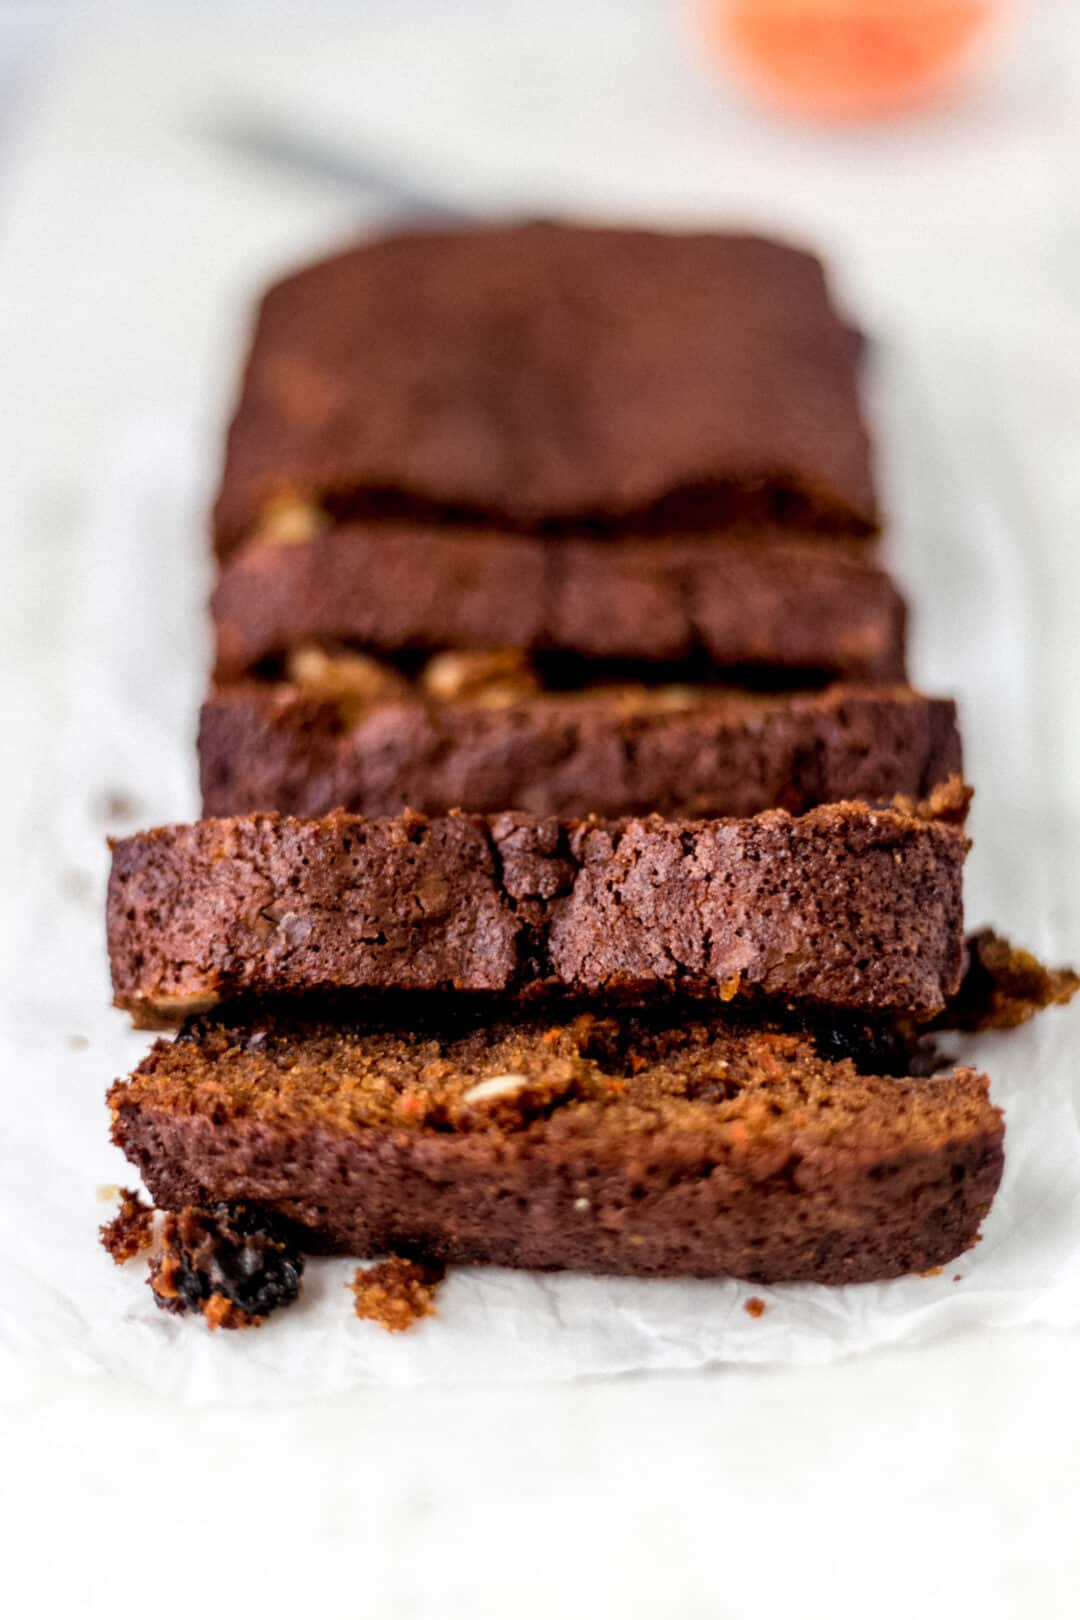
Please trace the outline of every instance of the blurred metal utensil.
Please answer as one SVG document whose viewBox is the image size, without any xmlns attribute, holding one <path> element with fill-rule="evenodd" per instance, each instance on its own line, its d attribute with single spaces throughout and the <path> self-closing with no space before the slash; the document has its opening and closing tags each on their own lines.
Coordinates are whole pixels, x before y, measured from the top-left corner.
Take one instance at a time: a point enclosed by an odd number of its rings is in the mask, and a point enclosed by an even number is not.
<svg viewBox="0 0 1080 1620">
<path fill-rule="evenodd" d="M 294 126 L 285 126 L 254 110 L 215 116 L 203 129 L 211 139 L 245 159 L 254 160 L 279 172 L 291 172 L 307 181 L 317 180 L 373 199 L 386 213 L 418 222 L 465 224 L 474 216 L 440 196 L 423 188 L 393 163 L 367 152 L 345 152 Z"/>
</svg>

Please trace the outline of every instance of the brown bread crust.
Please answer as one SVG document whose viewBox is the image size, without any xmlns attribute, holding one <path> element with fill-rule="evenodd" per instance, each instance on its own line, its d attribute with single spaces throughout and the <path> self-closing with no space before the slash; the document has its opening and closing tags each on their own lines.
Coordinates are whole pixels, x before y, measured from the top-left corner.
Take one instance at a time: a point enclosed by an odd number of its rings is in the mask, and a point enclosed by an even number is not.
<svg viewBox="0 0 1080 1620">
<path fill-rule="evenodd" d="M 233 679 L 301 645 L 346 643 L 385 653 L 453 647 L 512 646 L 594 659 L 632 659 L 648 665 L 700 659 L 727 668 L 748 666 L 865 679 L 903 679 L 905 604 L 887 574 L 869 559 L 865 544 L 763 531 L 752 534 L 607 539 L 581 535 L 552 542 L 527 536 L 413 523 L 368 520 L 336 526 L 298 544 L 253 539 L 225 564 L 212 599 L 217 679 Z"/>
<path fill-rule="evenodd" d="M 502 707 L 425 701 L 418 694 L 373 704 L 351 720 L 338 701 L 291 685 L 247 682 L 213 690 L 202 709 L 198 743 L 204 816 L 226 816 L 270 809 L 301 817 L 323 816 L 338 807 L 365 816 L 393 815 L 407 806 L 434 815 L 456 808 L 479 812 L 510 806 L 538 815 L 621 817 L 656 812 L 667 817 L 749 816 L 773 807 L 798 812 L 846 798 L 885 803 L 900 794 L 919 800 L 963 769 L 954 702 L 925 697 L 905 687 L 834 687 L 822 692 L 768 696 L 732 691 L 690 691 L 676 710 L 659 706 L 653 694 L 547 693 Z"/>
<path fill-rule="evenodd" d="M 926 1080 L 863 1077 L 846 1061 L 826 1062 L 806 1038 L 685 1018 L 655 1029 L 626 1016 L 550 1028 L 535 1021 L 441 1035 L 263 1021 L 240 1029 L 205 1027 L 186 1040 L 158 1043 L 130 1080 L 112 1087 L 113 1136 L 164 1208 L 239 1199 L 297 1222 L 305 1246 L 366 1256 L 395 1251 L 443 1261 L 654 1276 L 734 1276 L 761 1283 L 873 1281 L 943 1265 L 974 1243 L 1001 1176 L 1003 1125 L 983 1077 L 968 1071 Z"/>
<path fill-rule="evenodd" d="M 840 1007 L 934 1015 L 958 987 L 963 957 L 961 878 L 967 842 L 959 827 L 893 811 L 841 803 L 796 818 L 777 810 L 752 818 L 694 822 L 646 820 L 563 822 L 515 813 L 367 819 L 337 814 L 316 822 L 261 815 L 162 828 L 115 842 L 106 914 L 115 1000 L 143 1022 L 167 1020 L 241 991 L 272 994 L 341 989 L 520 991 L 546 984 L 588 994 L 606 991 L 773 997 Z"/>
<path fill-rule="evenodd" d="M 229 443 L 215 519 L 218 550 L 226 554 L 255 526 L 266 503 L 285 492 L 356 510 L 383 507 L 474 516 L 519 526 L 579 520 L 610 523 L 649 515 L 665 525 L 727 521 L 733 511 L 756 519 L 789 513 L 802 523 L 863 534 L 878 524 L 868 442 L 856 394 L 856 345 L 831 306 L 818 260 L 775 242 L 749 237 L 527 224 L 388 236 L 308 267 L 271 287 L 261 305 Z"/>
</svg>

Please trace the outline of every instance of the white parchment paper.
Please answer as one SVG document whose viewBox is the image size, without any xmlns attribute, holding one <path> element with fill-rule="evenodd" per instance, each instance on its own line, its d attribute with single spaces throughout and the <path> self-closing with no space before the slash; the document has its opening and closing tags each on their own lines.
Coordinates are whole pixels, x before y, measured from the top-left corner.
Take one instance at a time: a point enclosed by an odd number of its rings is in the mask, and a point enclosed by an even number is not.
<svg viewBox="0 0 1080 1620">
<path fill-rule="evenodd" d="M 1007 1118 L 1006 1179 L 979 1246 L 938 1276 L 836 1290 L 807 1286 L 760 1289 L 733 1282 L 648 1282 L 456 1270 L 441 1290 L 438 1317 L 399 1337 L 353 1318 L 348 1262 L 309 1262 L 302 1301 L 254 1334 L 208 1334 L 201 1322 L 167 1317 L 154 1306 L 141 1261 L 117 1269 L 97 1245 L 96 1227 L 112 1213 L 97 1189 L 134 1179 L 109 1140 L 104 1088 L 138 1062 L 149 1041 L 110 1009 L 103 941 L 104 835 L 197 814 L 193 727 L 208 656 L 202 507 L 214 466 L 199 433 L 166 415 L 122 427 L 62 603 L 42 604 L 56 637 L 56 709 L 32 736 L 33 759 L 12 763 L 22 797 L 15 970 L 0 1027 L 6 1097 L 0 1192 L 0 1360 L 15 1379 L 52 1365 L 134 1381 L 183 1402 L 297 1400 L 372 1382 L 481 1382 L 552 1379 L 733 1362 L 813 1363 L 969 1327 L 1080 1323 L 1080 1140 L 1075 1089 L 1077 1011 L 1050 1014 L 1017 1034 L 953 1042 L 958 1055 L 987 1069 Z M 1029 504 L 1015 380 L 971 353 L 890 356 L 886 347 L 874 382 L 897 524 L 893 558 L 916 603 L 914 671 L 925 686 L 962 695 L 969 770 L 978 790 L 968 896 L 971 924 L 991 920 L 1052 958 L 1076 945 L 1075 842 L 1048 782 L 1062 779 L 1075 738 L 1066 700 L 1042 674 L 1040 629 L 1057 611 L 1044 512 Z M 743 1308 L 751 1294 L 765 1299 L 766 1313 L 754 1319 Z"/>
</svg>

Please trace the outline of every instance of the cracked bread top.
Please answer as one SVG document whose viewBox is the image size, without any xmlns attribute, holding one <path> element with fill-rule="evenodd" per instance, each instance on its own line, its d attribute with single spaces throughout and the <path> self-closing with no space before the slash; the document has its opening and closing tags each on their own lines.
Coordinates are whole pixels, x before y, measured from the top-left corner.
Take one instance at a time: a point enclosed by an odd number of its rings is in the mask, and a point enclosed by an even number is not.
<svg viewBox="0 0 1080 1620">
<path fill-rule="evenodd" d="M 729 1000 L 751 994 L 932 1017 L 958 987 L 963 955 L 961 880 L 967 842 L 959 826 L 900 811 L 838 803 L 795 817 L 779 810 L 744 819 L 668 823 L 660 818 L 566 821 L 515 813 L 366 819 L 341 813 L 311 822 L 268 814 L 162 828 L 115 842 L 108 898 L 108 931 L 115 1000 L 144 1022 L 174 1018 L 241 991 L 290 994 L 332 989 L 460 990 L 514 994 L 549 986 L 573 992 L 693 993 Z"/>
</svg>

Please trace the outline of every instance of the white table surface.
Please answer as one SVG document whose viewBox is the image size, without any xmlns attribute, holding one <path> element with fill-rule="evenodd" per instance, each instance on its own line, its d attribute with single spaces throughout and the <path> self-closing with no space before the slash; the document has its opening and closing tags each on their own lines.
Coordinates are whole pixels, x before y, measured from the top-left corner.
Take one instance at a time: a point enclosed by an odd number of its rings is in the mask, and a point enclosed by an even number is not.
<svg viewBox="0 0 1080 1620">
<path fill-rule="evenodd" d="M 1076 12 L 1052 5 L 976 102 L 911 128 L 840 139 L 761 123 L 688 61 L 673 6 L 658 0 L 444 5 L 375 0 L 350 6 L 15 6 L 41 47 L 21 76 L 20 116 L 0 123 L 0 486 L 11 495 L 3 541 L 9 589 L 0 600 L 14 784 L 5 804 L 24 858 L 32 858 L 35 740 L 62 714 L 68 689 L 62 642 L 72 533 L 94 499 L 118 430 L 140 414 L 176 413 L 205 434 L 208 482 L 251 290 L 270 273 L 338 238 L 366 215 L 356 198 L 224 158 L 199 134 L 217 105 L 253 104 L 340 141 L 375 142 L 468 203 L 787 224 L 840 259 L 848 293 L 867 325 L 931 355 L 935 333 L 980 335 L 1016 384 L 1011 403 L 1029 428 L 1026 522 L 1044 536 L 1045 635 L 1037 651 L 1045 677 L 1080 690 L 1075 543 L 1079 419 Z M 378 1617 L 582 1614 L 720 1616 L 1074 1616 L 1080 1603 L 1078 1334 L 1043 1330 L 972 1336 L 814 1370 L 745 1370 L 522 1388 L 359 1392 L 320 1404 L 260 1411 L 179 1413 L 132 1388 L 21 1369 L 16 1388 L 0 1388 L 0 1520 L 5 1593 L 16 1616 L 250 1610 L 291 1616 L 333 1608 Z M 1043 739 L 1056 764 L 1049 790 L 1064 825 L 1080 796 L 1076 733 Z M 1079 946 L 1075 865 L 1063 866 L 1056 932 Z M 947 684 L 947 649 L 918 642 L 919 673 Z M 5 937 L 4 988 L 16 983 L 17 941 Z"/>
</svg>

